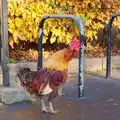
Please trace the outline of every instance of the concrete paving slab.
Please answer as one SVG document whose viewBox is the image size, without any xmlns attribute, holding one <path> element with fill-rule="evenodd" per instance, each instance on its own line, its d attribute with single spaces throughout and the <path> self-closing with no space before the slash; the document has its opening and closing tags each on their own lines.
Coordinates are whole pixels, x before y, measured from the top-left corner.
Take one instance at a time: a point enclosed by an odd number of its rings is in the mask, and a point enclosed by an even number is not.
<svg viewBox="0 0 120 120">
<path fill-rule="evenodd" d="M 85 79 L 85 94 L 84 99 L 79 99 L 77 96 L 77 81 L 76 77 L 71 77 L 71 80 L 66 83 L 64 89 L 64 90 L 66 94 L 57 101 L 54 104 L 55 108 L 59 109 L 61 111 L 59 114 L 53 115 L 49 114 L 45 114 L 41 113 L 40 108 L 41 110 L 41 106 L 40 102 L 34 103 L 33 104 L 27 103 L 22 103 L 9 105 L 5 105 L 5 106 L 0 112 L 0 120 L 48 120 L 120 120 L 120 98 L 119 94 L 120 88 L 120 79 L 118 78 L 108 80 L 107 81 L 103 75 L 90 74 L 92 75 L 87 75 Z"/>
</svg>

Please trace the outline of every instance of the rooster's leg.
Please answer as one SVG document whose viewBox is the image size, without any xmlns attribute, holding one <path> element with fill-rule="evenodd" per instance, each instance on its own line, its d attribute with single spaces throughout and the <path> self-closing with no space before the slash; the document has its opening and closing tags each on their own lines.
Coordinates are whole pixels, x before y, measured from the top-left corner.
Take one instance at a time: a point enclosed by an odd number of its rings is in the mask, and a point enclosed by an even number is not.
<svg viewBox="0 0 120 120">
<path fill-rule="evenodd" d="M 48 99 L 49 103 L 49 112 L 55 114 L 53 113 L 58 113 L 59 111 L 58 110 L 54 110 L 53 108 L 52 101 L 56 98 L 58 97 L 58 90 L 55 90 L 51 92 Z"/>
<path fill-rule="evenodd" d="M 61 85 L 59 89 L 58 87 L 58 93 L 59 97 L 65 95 L 65 93 L 63 91 L 63 84 L 62 87 Z"/>
<path fill-rule="evenodd" d="M 54 110 L 53 107 L 52 102 L 49 102 L 49 108 L 50 106 L 49 111 L 49 112 L 53 114 L 55 113 L 59 113 L 61 111 L 57 110 Z"/>
<path fill-rule="evenodd" d="M 42 108 L 42 112 L 49 112 L 49 109 L 47 109 L 44 102 L 44 98 L 41 98 Z"/>
</svg>

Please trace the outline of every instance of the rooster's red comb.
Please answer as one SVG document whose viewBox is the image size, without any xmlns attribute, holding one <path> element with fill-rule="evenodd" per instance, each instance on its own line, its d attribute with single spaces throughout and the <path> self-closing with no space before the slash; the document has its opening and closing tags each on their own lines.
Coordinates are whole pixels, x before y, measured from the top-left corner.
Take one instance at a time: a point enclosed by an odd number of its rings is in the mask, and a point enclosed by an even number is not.
<svg viewBox="0 0 120 120">
<path fill-rule="evenodd" d="M 73 40 L 72 41 L 69 46 L 71 48 L 79 48 L 80 46 L 80 40 L 75 39 Z"/>
</svg>

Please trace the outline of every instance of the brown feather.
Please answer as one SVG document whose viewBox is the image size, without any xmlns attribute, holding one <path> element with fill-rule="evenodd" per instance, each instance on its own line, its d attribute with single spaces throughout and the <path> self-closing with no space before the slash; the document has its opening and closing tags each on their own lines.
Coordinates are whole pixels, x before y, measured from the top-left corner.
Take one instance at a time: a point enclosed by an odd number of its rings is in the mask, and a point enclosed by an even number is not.
<svg viewBox="0 0 120 120">
<path fill-rule="evenodd" d="M 44 63 L 44 68 L 43 68 L 38 71 L 31 71 L 28 69 L 23 69 L 18 72 L 19 73 L 18 76 L 19 77 L 21 81 L 21 85 L 25 88 L 27 89 L 27 90 L 30 94 L 34 94 L 38 96 L 44 95 L 42 94 L 44 91 L 44 90 L 49 83 L 49 86 L 52 91 L 51 91 L 49 99 L 51 99 L 55 98 L 58 94 L 58 89 L 64 84 L 68 77 L 68 64 L 71 59 L 72 59 L 73 55 L 73 50 L 69 48 L 66 48 L 57 52 L 53 55 L 48 58 Z"/>
</svg>

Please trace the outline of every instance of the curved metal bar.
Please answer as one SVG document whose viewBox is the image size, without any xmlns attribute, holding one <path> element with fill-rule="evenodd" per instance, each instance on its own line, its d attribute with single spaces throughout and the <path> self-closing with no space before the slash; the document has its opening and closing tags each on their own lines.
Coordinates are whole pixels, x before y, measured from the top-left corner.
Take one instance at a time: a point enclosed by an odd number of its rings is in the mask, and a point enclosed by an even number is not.
<svg viewBox="0 0 120 120">
<path fill-rule="evenodd" d="M 41 20 L 39 24 L 39 31 L 38 40 L 39 38 L 38 45 L 38 69 L 42 68 L 42 43 L 43 31 L 43 27 L 45 20 L 50 18 L 59 19 L 65 19 L 63 18 L 67 19 L 71 19 L 75 20 L 78 24 L 79 32 L 79 37 L 80 41 L 81 45 L 80 43 L 79 56 L 79 67 L 78 72 L 79 70 L 78 75 L 79 73 L 78 78 L 78 95 L 79 97 L 83 97 L 84 80 L 83 66 L 84 60 L 84 27 L 80 18 L 74 15 L 70 14 L 59 15 L 57 14 L 53 14 L 45 16 L 41 19 Z"/>
<path fill-rule="evenodd" d="M 108 41 L 107 50 L 106 63 L 106 77 L 108 80 L 111 76 L 111 31 L 112 25 L 114 18 L 117 18 L 115 17 L 120 16 L 120 12 L 113 14 L 110 19 L 108 25 Z"/>
</svg>

